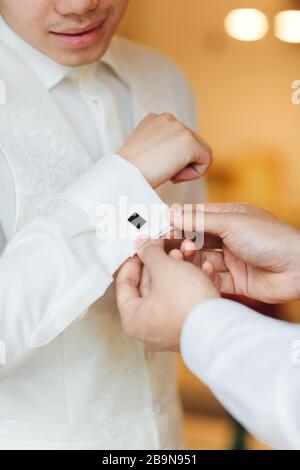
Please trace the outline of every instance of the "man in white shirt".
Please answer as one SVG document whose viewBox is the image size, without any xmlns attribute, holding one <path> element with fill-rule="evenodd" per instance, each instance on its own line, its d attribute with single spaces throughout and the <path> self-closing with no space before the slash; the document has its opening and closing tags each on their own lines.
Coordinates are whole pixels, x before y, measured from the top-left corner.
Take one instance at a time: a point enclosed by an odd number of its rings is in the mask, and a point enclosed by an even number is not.
<svg viewBox="0 0 300 470">
<path fill-rule="evenodd" d="M 174 65 L 159 55 L 129 41 L 113 36 L 128 0 L 0 0 L 0 81 L 6 85 L 6 105 L 0 105 L 0 246 L 2 252 L 0 263 L 0 449 L 55 449 L 174 448 L 182 446 L 181 413 L 177 395 L 175 362 L 171 354 L 153 354 L 147 348 L 123 335 L 113 288 L 109 288 L 118 267 L 135 252 L 134 241 L 139 234 L 156 236 L 170 230 L 163 218 L 164 204 L 153 189 L 158 187 L 165 202 L 186 201 L 186 182 L 180 188 L 167 181 L 184 182 L 196 180 L 204 174 L 211 161 L 210 148 L 189 128 L 195 128 L 193 99 L 184 78 Z M 104 207 L 113 208 L 117 217 L 108 221 L 100 215 Z M 126 228 L 126 236 L 115 236 L 118 224 Z M 201 193 L 202 185 L 191 186 L 194 198 Z M 151 212 L 152 205 L 159 210 Z"/>
<path fill-rule="evenodd" d="M 169 214 L 170 220 L 176 229 L 196 232 L 203 229 L 203 216 L 205 232 L 219 237 L 218 249 L 197 251 L 193 242 L 186 240 L 182 243 L 181 250 L 172 250 L 168 257 L 159 242 L 153 241 L 143 242 L 138 253 L 144 264 L 136 257 L 125 263 L 120 272 L 117 281 L 118 303 L 125 331 L 131 336 L 142 340 L 157 351 L 181 351 L 186 364 L 194 373 L 206 383 L 231 414 L 255 435 L 273 447 L 288 449 L 300 449 L 300 326 L 265 317 L 236 302 L 220 298 L 220 293 L 242 295 L 268 303 L 278 303 L 300 299 L 300 232 L 267 212 L 253 207 L 239 204 L 208 204 L 181 211 L 177 205 Z"/>
</svg>

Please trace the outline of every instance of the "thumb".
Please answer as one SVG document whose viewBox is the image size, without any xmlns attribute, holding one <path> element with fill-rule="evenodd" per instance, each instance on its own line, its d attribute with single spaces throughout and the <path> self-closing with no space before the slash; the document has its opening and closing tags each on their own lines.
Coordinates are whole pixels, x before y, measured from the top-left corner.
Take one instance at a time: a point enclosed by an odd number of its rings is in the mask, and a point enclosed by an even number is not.
<svg viewBox="0 0 300 470">
<path fill-rule="evenodd" d="M 210 233 L 219 237 L 223 238 L 231 231 L 233 223 L 233 219 L 237 220 L 234 216 L 234 219 L 231 214 L 217 213 L 209 212 L 204 213 L 204 229 L 205 233 Z"/>
<path fill-rule="evenodd" d="M 151 239 L 142 242 L 137 249 L 137 253 L 139 257 L 145 266 L 149 269 L 150 273 L 155 271 L 157 269 L 161 269 L 162 264 L 169 261 L 168 255 L 166 254 L 164 249 L 162 240 L 152 240 Z"/>
</svg>

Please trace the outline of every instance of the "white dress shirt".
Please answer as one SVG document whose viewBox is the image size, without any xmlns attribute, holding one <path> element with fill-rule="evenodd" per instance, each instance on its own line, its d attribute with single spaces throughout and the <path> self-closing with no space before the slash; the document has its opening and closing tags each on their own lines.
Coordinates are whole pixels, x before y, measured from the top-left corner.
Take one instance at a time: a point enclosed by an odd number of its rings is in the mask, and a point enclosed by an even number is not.
<svg viewBox="0 0 300 470">
<path fill-rule="evenodd" d="M 138 170 L 118 155 L 105 155 L 104 150 L 116 151 L 133 128 L 130 91 L 115 71 L 109 51 L 100 63 L 73 69 L 57 64 L 22 40 L 0 19 L 0 39 L 25 60 L 27 65 L 53 97 L 79 136 L 91 159 L 96 163 L 58 197 L 55 209 L 47 215 L 34 220 L 17 233 L 11 233 L 17 205 L 15 199 L 13 178 L 4 153 L 0 151 L 0 185 L 2 196 L 0 200 L 0 215 L 1 237 L 3 245 L 8 240 L 0 261 L 0 288 L 1 338 L 6 348 L 6 365 L 0 369 L 0 377 L 4 376 L 23 356 L 28 349 L 46 345 L 73 322 L 81 318 L 91 304 L 103 295 L 113 279 L 113 274 L 124 261 L 135 253 L 134 240 L 142 234 L 156 236 L 170 229 L 162 216 L 165 206 Z M 139 230 L 128 222 L 131 212 L 123 216 L 127 231 L 125 240 L 112 239 L 106 221 L 97 220 L 97 211 L 103 203 L 118 208 L 119 196 L 127 197 L 128 210 L 136 204 L 143 206 L 139 213 L 147 223 Z M 153 216 L 150 210 L 152 205 L 161 208 Z M 113 134 L 114 140 L 107 140 Z"/>
<path fill-rule="evenodd" d="M 299 404 L 300 388 L 300 326 L 265 317 L 236 302 L 223 299 L 205 301 L 192 311 L 185 322 L 181 338 L 181 349 L 186 365 L 201 379 L 206 383 L 229 412 L 252 433 L 271 446 L 281 449 L 300 449 L 300 408 Z"/>
<path fill-rule="evenodd" d="M 0 342 L 0 363 L 6 353 L 6 364 L 0 367 L 0 449 L 175 449 L 183 447 L 180 406 L 176 384 L 176 361 L 174 355 L 166 353 L 150 353 L 144 345 L 125 336 L 116 304 L 113 285 L 108 288 L 115 270 L 123 260 L 134 253 L 134 238 L 143 232 L 151 236 L 169 228 L 159 213 L 147 214 L 148 210 L 153 203 L 163 211 L 164 205 L 136 168 L 114 154 L 131 130 L 149 113 L 171 112 L 188 126 L 195 129 L 195 102 L 183 74 L 166 57 L 124 38 L 115 37 L 105 57 L 107 62 L 68 71 L 30 47 L 2 24 L 0 44 L 0 79 L 7 84 L 7 104 L 0 107 L 0 220 L 3 250 L 0 260 L 0 337 L 5 343 Z M 205 197 L 203 183 L 177 185 L 169 183 L 158 189 L 161 198 L 169 203 L 199 201 Z M 108 226 L 96 211 L 106 203 L 117 209 L 120 196 L 126 196 L 128 204 Z M 136 211 L 148 222 L 139 230 L 126 219 Z M 119 221 L 129 229 L 125 237 L 116 237 L 112 230 Z"/>
</svg>

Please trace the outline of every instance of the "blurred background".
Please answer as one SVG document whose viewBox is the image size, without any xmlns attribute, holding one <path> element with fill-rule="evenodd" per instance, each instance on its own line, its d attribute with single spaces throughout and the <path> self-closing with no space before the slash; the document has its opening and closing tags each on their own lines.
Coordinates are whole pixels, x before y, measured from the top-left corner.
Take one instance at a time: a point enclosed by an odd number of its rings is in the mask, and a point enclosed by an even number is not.
<svg viewBox="0 0 300 470">
<path fill-rule="evenodd" d="M 299 195 L 300 157 L 300 91 L 297 96 L 291 85 L 300 78 L 300 0 L 132 0 L 120 29 L 121 34 L 158 50 L 172 58 L 185 72 L 194 89 L 199 108 L 199 131 L 214 149 L 214 164 L 208 176 L 208 192 L 210 201 L 232 201 L 247 202 L 266 208 L 275 214 L 300 228 L 300 199 Z M 189 449 L 224 449 L 233 448 L 266 449 L 265 445 L 248 436 L 225 412 L 206 387 L 193 377 L 179 360 L 180 385 L 185 411 L 185 427 Z M 274 316 L 291 321 L 300 321 L 300 305 L 293 303 L 266 309 Z M 253 307 L 263 312 L 266 306 L 257 304 Z M 235 9 L 257 9 L 257 11 L 236 12 Z"/>
</svg>

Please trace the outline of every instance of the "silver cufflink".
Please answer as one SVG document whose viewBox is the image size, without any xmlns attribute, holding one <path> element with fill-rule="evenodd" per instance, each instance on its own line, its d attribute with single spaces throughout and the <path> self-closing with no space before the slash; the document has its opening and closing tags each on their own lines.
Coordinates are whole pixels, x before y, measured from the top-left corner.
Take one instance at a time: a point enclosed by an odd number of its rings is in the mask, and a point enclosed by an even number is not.
<svg viewBox="0 0 300 470">
<path fill-rule="evenodd" d="M 129 223 L 130 223 L 136 227 L 139 231 L 146 223 L 146 221 L 137 213 L 133 213 L 128 219 Z"/>
</svg>

